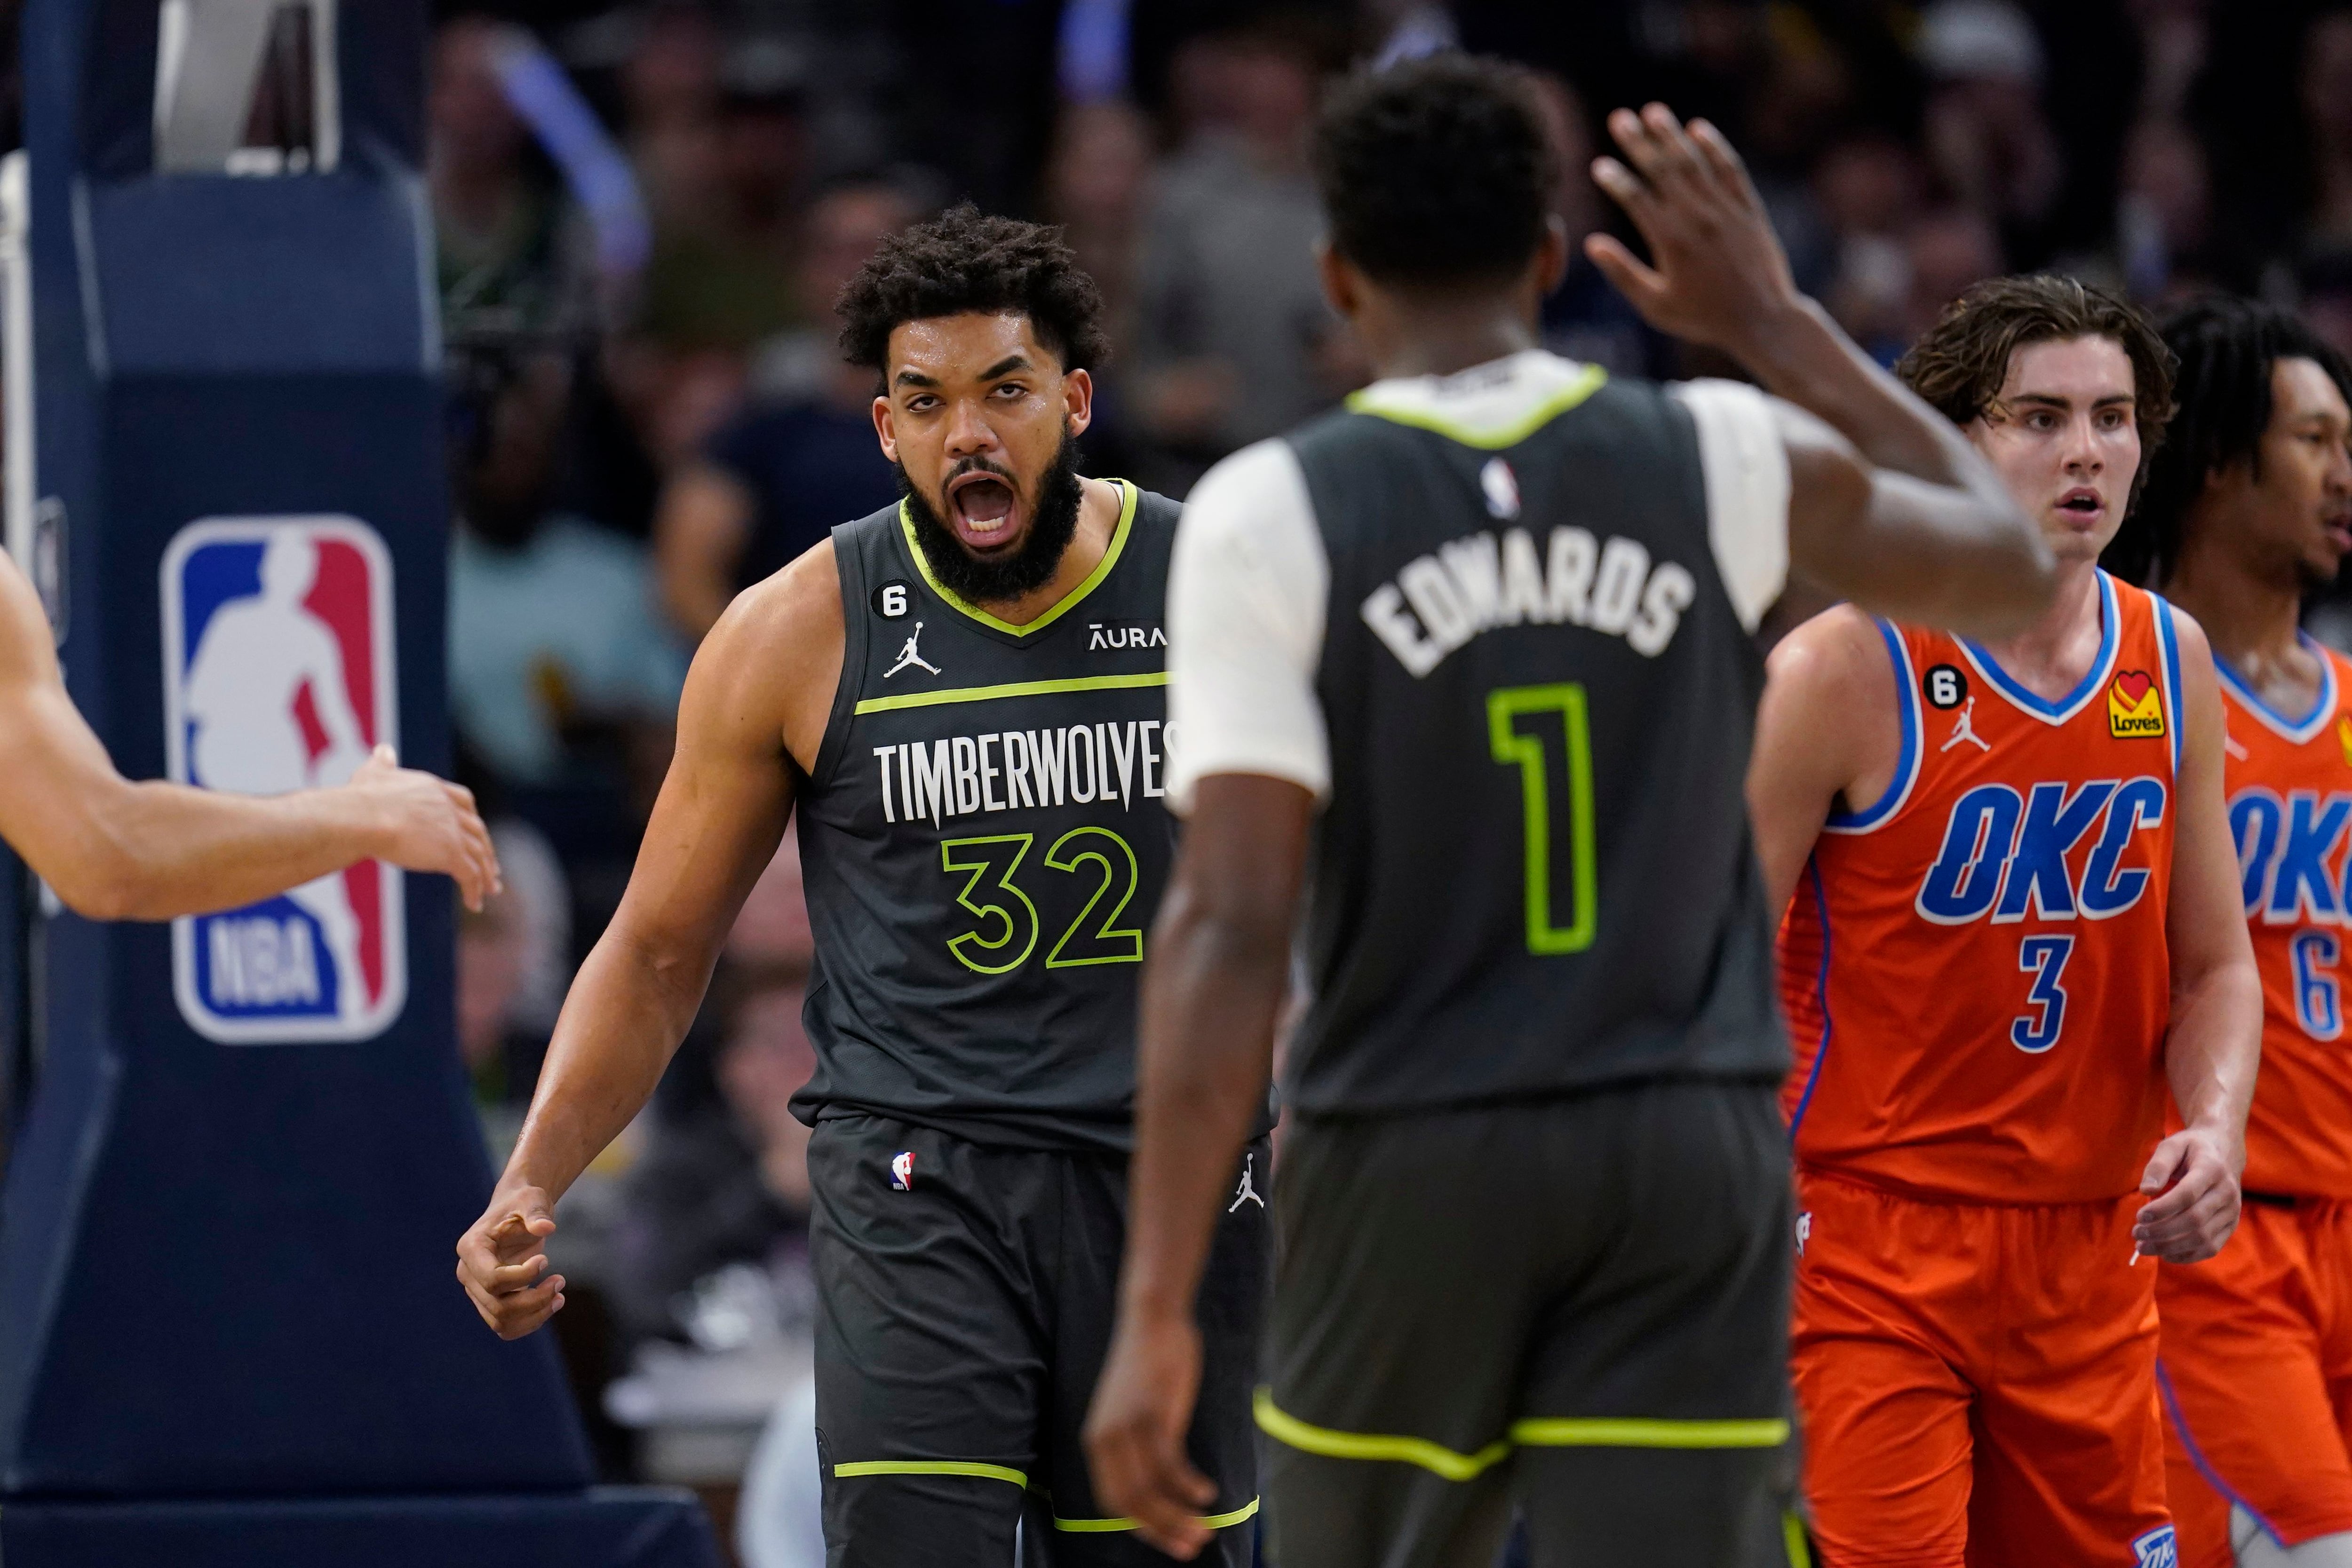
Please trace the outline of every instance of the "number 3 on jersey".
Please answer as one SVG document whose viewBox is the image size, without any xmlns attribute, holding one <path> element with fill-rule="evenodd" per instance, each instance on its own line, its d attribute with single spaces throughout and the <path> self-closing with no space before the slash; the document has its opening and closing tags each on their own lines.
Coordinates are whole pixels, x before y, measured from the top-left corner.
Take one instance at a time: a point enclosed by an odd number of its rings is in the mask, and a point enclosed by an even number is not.
<svg viewBox="0 0 2352 1568">
<path fill-rule="evenodd" d="M 2062 984 L 2064 968 L 2075 943 L 2072 936 L 2040 936 L 2025 937 L 2021 943 L 2019 968 L 2035 977 L 2026 997 L 2030 1011 L 2014 1019 L 2010 1031 L 2012 1043 L 2022 1051 L 2040 1055 L 2056 1044 L 2063 1030 L 2067 997 Z"/>
<path fill-rule="evenodd" d="M 1529 953 L 1541 956 L 1580 952 L 1591 945 L 1597 925 L 1592 777 L 1585 688 L 1571 683 L 1495 690 L 1486 700 L 1493 760 L 1519 769 L 1523 798 L 1526 937 Z"/>
</svg>

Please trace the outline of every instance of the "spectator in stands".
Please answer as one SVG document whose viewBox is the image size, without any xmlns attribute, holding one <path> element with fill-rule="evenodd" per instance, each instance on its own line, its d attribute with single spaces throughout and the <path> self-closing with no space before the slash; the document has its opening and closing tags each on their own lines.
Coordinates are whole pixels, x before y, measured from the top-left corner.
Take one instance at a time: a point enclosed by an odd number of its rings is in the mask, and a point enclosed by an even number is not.
<svg viewBox="0 0 2352 1568">
<path fill-rule="evenodd" d="M 2352 9 L 2334 8 L 2315 17 L 2306 36 L 2302 57 L 2301 93 L 2314 183 L 2303 229 L 2306 250 L 2352 248 Z"/>
<path fill-rule="evenodd" d="M 646 803 L 667 761 L 667 737 L 683 678 L 683 657 L 656 620 L 646 557 L 631 542 L 547 507 L 553 454 L 569 390 L 569 367 L 555 355 L 533 355 L 516 361 L 505 384 L 488 393 L 470 436 L 457 449 L 459 521 L 452 547 L 449 627 L 451 699 L 457 725 L 470 749 L 503 785 L 548 786 L 577 780 L 584 773 L 610 773 Z"/>
<path fill-rule="evenodd" d="M 1561 283 L 1543 303 L 1541 327 L 1545 347 L 1564 356 L 1599 364 L 1618 374 L 1655 375 L 1665 370 L 1666 345 L 1583 254 L 1583 238 L 1604 225 L 1601 204 L 1589 172 L 1594 151 L 1589 110 L 1580 97 L 1559 77 L 1545 71 L 1535 75 L 1536 99 L 1553 144 L 1556 175 L 1550 208 L 1565 226 L 1570 242 L 1570 263 Z"/>
<path fill-rule="evenodd" d="M 1342 392 L 1318 362 L 1334 349 L 1339 329 L 1322 298 L 1311 256 L 1322 222 L 1307 166 L 1307 136 L 1319 82 L 1318 59 L 1307 35 L 1267 26 L 1188 42 L 1177 71 L 1202 122 L 1160 172 L 1146 225 L 1129 382 L 1139 423 L 1162 453 L 1164 470 L 1141 476 L 1154 487 L 1180 495 L 1209 463 L 1240 445 L 1290 427 Z"/>
<path fill-rule="evenodd" d="M 551 337 L 586 326 L 593 296 L 593 256 L 585 229 L 570 212 L 555 176 L 506 98 L 494 66 L 506 25 L 476 16 L 446 22 L 435 36 L 427 112 L 428 184 L 435 214 L 437 277 L 444 329 L 455 340 Z"/>
<path fill-rule="evenodd" d="M 1933 83 L 1925 110 L 1929 159 L 1948 191 L 1997 225 L 2011 262 L 2034 266 L 2046 254 L 2050 225 L 2066 174 L 2062 149 L 2042 105 L 2047 55 L 2031 19 L 2011 0 L 1938 0 L 1925 12 L 1920 54 Z"/>
<path fill-rule="evenodd" d="M 811 311 L 795 285 L 795 254 L 801 240 L 797 199 L 804 175 L 803 88 L 795 54 L 771 40 L 750 40 L 727 52 L 719 77 L 721 89 L 707 138 L 692 143 L 706 162 L 694 166 L 692 205 L 656 209 L 656 244 L 646 283 L 644 330 L 662 344 L 679 350 L 719 349 L 746 354 L 761 340 L 824 315 L 823 308 Z"/>
<path fill-rule="evenodd" d="M 695 458 L 681 465 L 666 488 L 654 531 L 662 603 L 677 632 L 698 642 L 739 591 L 770 575 L 824 538 L 833 526 L 873 512 L 897 497 L 896 476 L 880 451 L 872 419 L 874 377 L 843 360 L 832 329 L 832 300 L 881 240 L 918 216 L 909 201 L 887 183 L 868 181 L 840 184 L 819 199 L 810 216 L 799 286 L 804 298 L 823 304 L 826 324 L 771 345 L 762 358 L 763 381 L 776 391 L 717 432 Z"/>
</svg>

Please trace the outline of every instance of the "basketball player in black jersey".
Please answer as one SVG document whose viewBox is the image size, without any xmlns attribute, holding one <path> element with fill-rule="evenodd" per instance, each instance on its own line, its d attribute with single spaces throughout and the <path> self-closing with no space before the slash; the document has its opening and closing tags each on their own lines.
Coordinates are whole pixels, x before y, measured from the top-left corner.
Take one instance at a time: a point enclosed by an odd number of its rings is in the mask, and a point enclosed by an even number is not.
<svg viewBox="0 0 2352 1568">
<path fill-rule="evenodd" d="M 1189 1309 L 1264 1088 L 1301 886 L 1313 873 L 1303 939 L 1313 998 L 1287 1057 L 1289 1128 L 1274 1198 L 1283 1239 L 1258 1422 L 1268 1436 L 1269 1553 L 1280 1568 L 1486 1568 L 1517 1496 L 1538 1563 L 1760 1564 L 1784 1550 L 1771 1485 L 1789 1434 L 1786 1349 L 1791 1218 L 1769 920 L 1740 793 L 1762 671 L 1749 632 L 1792 571 L 1865 603 L 1990 635 L 2024 626 L 2052 595 L 2053 558 L 1958 432 L 1865 360 L 1793 286 L 1754 193 L 1727 143 L 1657 107 L 1612 119 L 1623 154 L 1593 169 L 1649 241 L 1649 265 L 1605 238 L 1589 253 L 1657 327 L 1730 352 L 1767 386 L 1621 382 L 1536 348 L 1537 307 L 1565 265 L 1544 136 L 1521 81 L 1502 67 L 1454 57 L 1360 78 L 1334 95 L 1318 133 L 1317 172 L 1331 223 L 1322 274 L 1382 378 L 1338 413 L 1225 460 L 1189 497 L 1171 580 L 1171 711 L 1181 731 L 1171 800 L 1191 815 L 1144 985 L 1138 1149 L 1118 1333 L 1087 1429 L 1099 1498 L 1179 1556 L 1206 1543 L 1192 1519 L 1213 1490 L 1183 1456 L 1202 1348 Z"/>
<path fill-rule="evenodd" d="M 1126 483 L 1078 476 L 1071 444 L 1087 427 L 1101 339 L 1097 291 L 1051 231 L 962 209 L 885 242 L 840 301 L 849 359 L 877 371 L 877 434 L 903 478 L 904 503 L 856 522 L 734 602 L 698 652 L 680 710 L 677 748 L 623 904 L 572 987 L 518 1145 L 487 1211 L 459 1243 L 460 1276 L 485 1320 L 508 1338 L 531 1331 L 562 1304 L 562 1279 L 543 1276 L 554 1200 L 642 1106 L 699 1003 L 723 936 L 795 810 L 818 965 L 805 1015 L 819 1066 L 795 1107 L 810 1122 L 818 1430 L 829 1563 L 885 1567 L 1010 1563 L 1024 1525 L 1027 1560 L 1077 1565 L 1150 1561 L 1129 1521 L 1095 1505 L 1077 1432 L 1108 1337 L 1129 1144 L 1136 977 L 1171 854 L 1162 610 L 1176 507 Z M 1215 1482 L 1192 1519 L 1221 1563 L 1247 1563 L 1257 1499 L 1248 1392 L 1266 1268 L 1266 1154 L 1238 1145 L 1199 1311 L 1210 1370 L 1188 1451 Z"/>
</svg>

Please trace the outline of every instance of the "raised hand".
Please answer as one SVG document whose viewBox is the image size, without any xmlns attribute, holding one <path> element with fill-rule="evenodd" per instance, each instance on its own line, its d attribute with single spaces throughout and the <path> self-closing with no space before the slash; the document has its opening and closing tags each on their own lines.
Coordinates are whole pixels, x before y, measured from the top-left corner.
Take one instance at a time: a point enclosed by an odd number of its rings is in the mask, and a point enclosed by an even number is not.
<svg viewBox="0 0 2352 1568">
<path fill-rule="evenodd" d="M 391 747 L 378 746 L 366 762 L 354 771 L 345 788 L 364 795 L 378 810 L 384 823 L 386 845 L 381 857 L 411 871 L 446 873 L 456 881 L 467 909 L 479 910 L 485 898 L 503 888 L 497 855 L 469 790 L 425 772 L 400 767 Z"/>
<path fill-rule="evenodd" d="M 539 1278 L 549 1263 L 541 1244 L 557 1228 L 546 1194 L 537 1187 L 523 1187 L 494 1195 L 491 1205 L 457 1242 L 457 1276 L 483 1320 L 504 1339 L 517 1339 L 535 1330 L 564 1304 L 562 1275 Z"/>
<path fill-rule="evenodd" d="M 1653 261 L 1646 266 L 1615 238 L 1596 233 L 1585 240 L 1586 254 L 1653 326 L 1675 336 L 1738 354 L 1747 336 L 1801 303 L 1786 258 L 1738 153 L 1709 122 L 1696 120 L 1686 129 L 1664 105 L 1653 102 L 1640 113 L 1617 110 L 1607 123 L 1626 161 L 1603 155 L 1591 164 L 1592 179 L 1625 209 L 1649 246 Z"/>
</svg>

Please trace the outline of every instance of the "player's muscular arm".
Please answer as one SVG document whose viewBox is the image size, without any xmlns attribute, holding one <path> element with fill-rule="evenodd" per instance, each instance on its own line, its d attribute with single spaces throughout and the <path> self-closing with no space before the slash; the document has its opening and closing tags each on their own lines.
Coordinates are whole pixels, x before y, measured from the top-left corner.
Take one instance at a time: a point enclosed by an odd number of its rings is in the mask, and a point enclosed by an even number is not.
<svg viewBox="0 0 2352 1568">
<path fill-rule="evenodd" d="M 2223 800 L 2223 715 L 2209 643 L 2189 616 L 2177 612 L 2185 713 L 2183 755 L 2174 790 L 2176 822 L 2168 932 L 2173 992 L 2165 1063 L 2185 1129 L 2160 1143 L 2146 1170 L 2141 1189 L 2152 1198 L 2137 1218 L 2134 1239 L 2145 1253 L 2168 1262 L 2191 1263 L 2214 1256 L 2231 1233 L 2239 1217 L 2245 1128 L 2259 1061 L 2263 1005 L 2259 977 L 2243 919 L 2238 862 Z"/>
<path fill-rule="evenodd" d="M 1899 765 L 1900 733 L 1894 666 L 1878 630 L 1866 615 L 1850 607 L 1838 607 L 1818 616 L 1783 639 L 1770 655 L 1747 783 L 1748 802 L 1770 909 L 1776 916 L 1784 910 L 1831 810 L 1843 800 L 1851 810 L 1868 806 L 1885 791 Z"/>
<path fill-rule="evenodd" d="M 457 1274 L 484 1320 L 508 1339 L 531 1332 L 562 1304 L 562 1277 L 539 1278 L 547 1262 L 539 1247 L 554 1229 L 553 1205 L 585 1166 L 641 1110 L 699 1006 L 720 948 L 750 889 L 773 856 L 789 816 L 795 779 L 816 757 L 842 667 L 844 628 L 831 541 L 735 601 L 698 652 L 681 699 L 676 750 L 620 908 L 577 976 L 560 1016 L 524 1127 L 486 1211 L 457 1243 Z"/>
<path fill-rule="evenodd" d="M 1629 212 L 1653 253 L 1649 267 L 1607 235 L 1587 239 L 1588 255 L 1655 327 L 1727 350 L 1780 398 L 1783 439 L 1791 458 L 1790 558 L 1796 571 L 1823 588 L 1884 613 L 1991 638 L 2023 630 L 2046 609 L 2055 590 L 2054 561 L 2037 532 L 1958 431 L 1867 359 L 1815 303 L 1799 293 L 1744 166 L 1721 135 L 1702 120 L 1685 131 L 1664 106 L 1652 104 L 1640 117 L 1621 110 L 1609 125 L 1627 161 L 1597 159 L 1592 176 Z"/>
<path fill-rule="evenodd" d="M 398 768 L 383 749 L 341 788 L 262 798 L 124 779 L 67 695 L 38 598 L 16 567 L 0 557 L 0 758 L 10 783 L 0 793 L 0 832 L 69 907 L 91 918 L 159 920 L 253 903 L 369 857 L 383 857 L 414 870 L 450 873 L 472 907 L 498 884 L 497 859 L 467 792 L 428 775 Z"/>
<path fill-rule="evenodd" d="M 1201 1343 L 1192 1310 L 1224 1191 L 1269 1082 L 1275 1026 L 1286 992 L 1289 947 L 1315 801 L 1307 790 L 1289 781 L 1244 773 L 1202 778 L 1150 945 L 1141 987 L 1135 1152 L 1117 1330 L 1090 1411 L 1086 1439 L 1099 1501 L 1118 1515 L 1137 1519 L 1141 1538 L 1162 1551 L 1190 1560 L 1212 1539 L 1196 1517 L 1213 1499 L 1213 1486 L 1187 1461 L 1184 1444 L 1201 1371 Z"/>
</svg>

